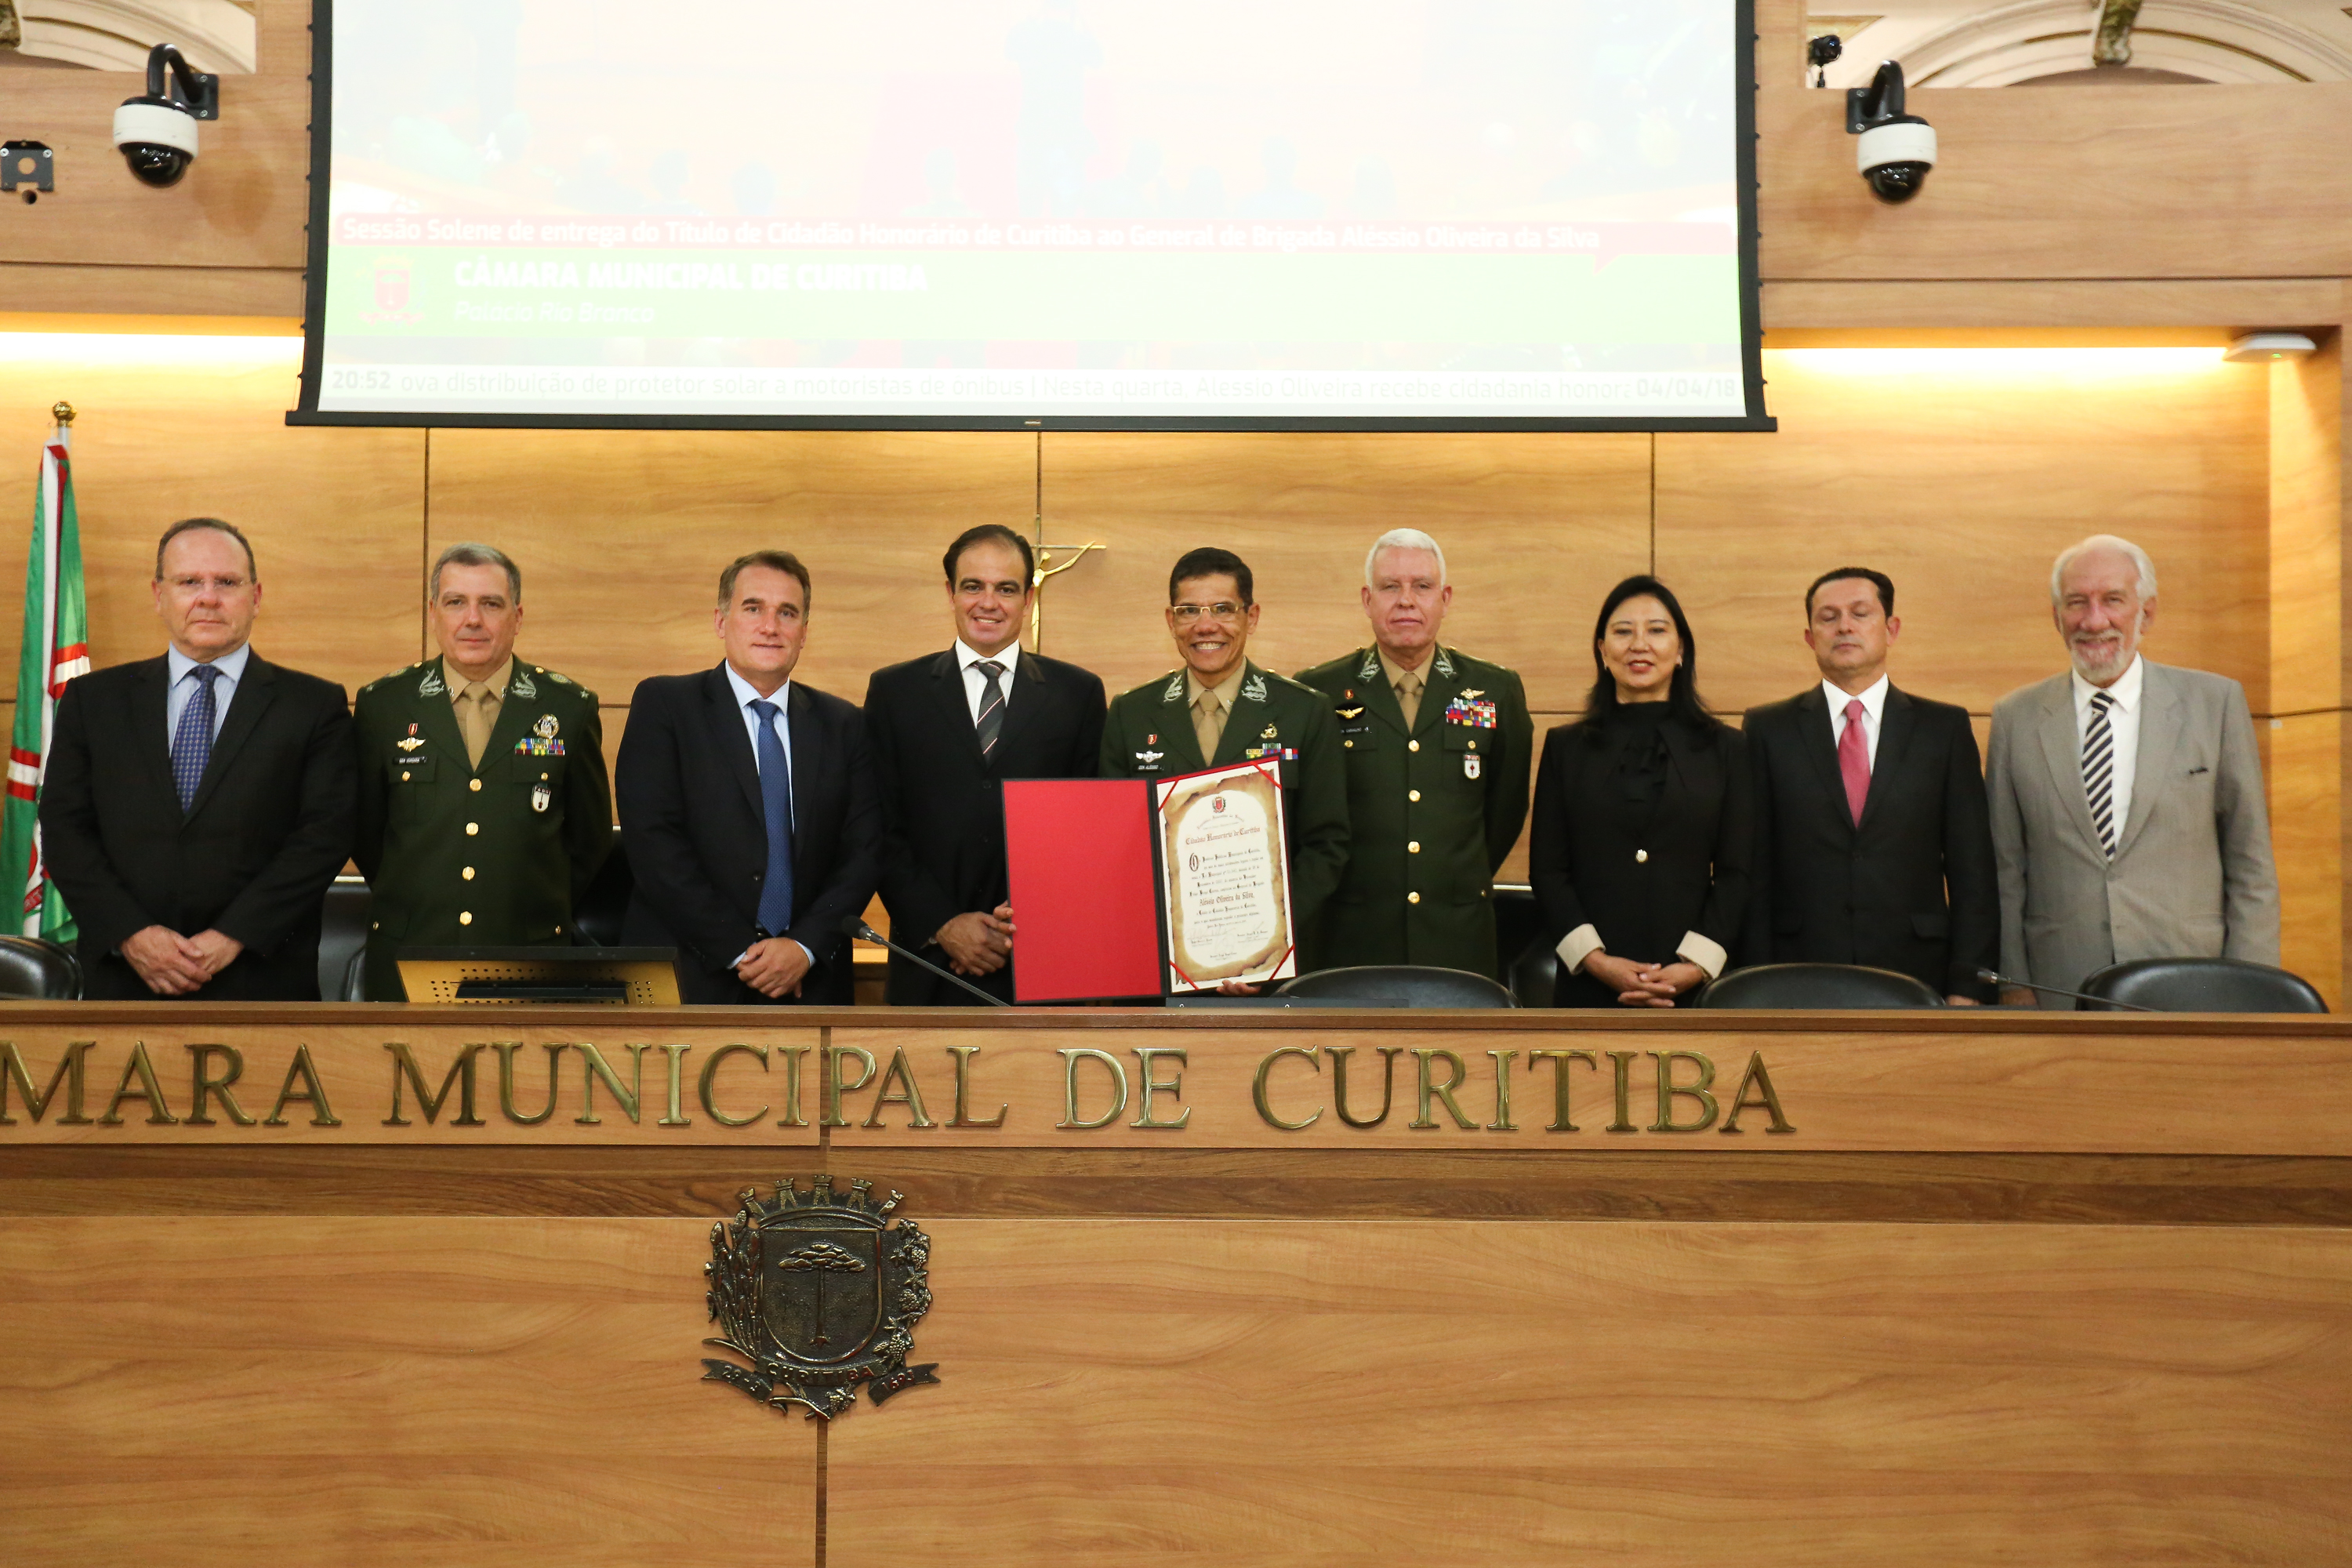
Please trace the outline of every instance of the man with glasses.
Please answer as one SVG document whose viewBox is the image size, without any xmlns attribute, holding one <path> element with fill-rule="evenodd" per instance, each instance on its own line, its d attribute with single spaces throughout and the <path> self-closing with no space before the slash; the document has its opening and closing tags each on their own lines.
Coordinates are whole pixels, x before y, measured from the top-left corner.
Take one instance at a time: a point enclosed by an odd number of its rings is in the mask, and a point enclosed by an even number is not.
<svg viewBox="0 0 2352 1568">
<path fill-rule="evenodd" d="M 1260 618 L 1250 568 L 1232 552 L 1206 546 L 1185 553 L 1171 570 L 1166 623 L 1183 661 L 1182 667 L 1111 700 L 1103 739 L 1101 770 L 1106 777 L 1170 776 L 1261 761 L 1277 762 L 1283 792 L 1294 922 L 1301 936 L 1300 972 L 1326 963 L 1322 916 L 1342 877 L 1349 851 L 1347 782 L 1332 707 L 1325 695 L 1249 662 L 1245 647 Z"/>
<path fill-rule="evenodd" d="M 352 848 L 354 805 L 352 730 L 340 685 L 267 662 L 249 647 L 262 594 L 251 546 L 231 523 L 194 517 L 168 528 L 158 545 L 152 598 L 171 644 L 163 656 L 80 676 L 65 687 L 38 813 L 49 870 L 78 924 L 85 996 L 95 999 L 314 1000 L 324 894 Z"/>
</svg>

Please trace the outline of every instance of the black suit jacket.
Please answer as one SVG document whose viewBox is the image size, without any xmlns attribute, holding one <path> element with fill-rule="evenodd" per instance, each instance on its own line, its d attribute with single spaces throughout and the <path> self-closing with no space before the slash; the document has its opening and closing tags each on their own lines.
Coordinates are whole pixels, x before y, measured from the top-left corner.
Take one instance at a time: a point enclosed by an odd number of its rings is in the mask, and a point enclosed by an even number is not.
<svg viewBox="0 0 2352 1568">
<path fill-rule="evenodd" d="M 1538 769 L 1530 828 L 1530 879 L 1545 918 L 1547 941 L 1554 944 L 1583 924 L 1593 924 L 1609 953 L 1641 962 L 1672 963 L 1685 933 L 1695 932 L 1730 951 L 1738 942 L 1751 891 L 1751 793 L 1742 734 L 1727 727 L 1714 727 L 1710 738 L 1679 721 L 1662 724 L 1669 756 L 1664 792 L 1654 803 L 1629 799 L 1618 765 L 1622 735 L 1581 721 L 1549 731 Z M 1614 1006 L 1616 994 L 1581 973 L 1562 973 L 1556 984 L 1556 1005 Z"/>
<path fill-rule="evenodd" d="M 759 938 L 757 916 L 766 861 L 766 832 L 757 766 L 748 728 L 722 667 L 700 673 L 646 679 L 634 695 L 614 774 L 623 844 L 635 882 L 622 931 L 624 943 L 679 948 L 682 999 L 690 1004 L 761 1004 L 768 1000 L 734 975 L 732 963 Z M 798 1001 L 846 1005 L 854 1000 L 849 940 L 838 928 L 843 916 L 862 914 L 877 888 L 881 818 L 862 717 L 855 705 L 793 681 L 784 710 L 792 742 L 794 910 L 789 935 L 814 957 Z"/>
<path fill-rule="evenodd" d="M 1974 972 L 1999 963 L 1999 896 L 1983 773 L 1967 710 L 1889 688 L 1869 792 L 1859 826 L 1852 819 L 1840 774 L 1826 697 L 1819 685 L 1796 697 L 1751 710 L 1745 721 L 1757 797 L 1759 888 L 1750 914 L 1744 962 L 1821 962 L 1870 965 L 1910 973 L 1941 993 L 1992 999 Z"/>
<path fill-rule="evenodd" d="M 1090 778 L 1096 775 L 1108 699 L 1100 678 L 1075 665 L 1022 651 L 1009 679 L 1004 721 L 992 756 L 982 760 L 959 660 L 953 648 L 879 670 L 870 679 L 864 711 L 882 800 L 884 840 L 880 890 L 897 940 L 944 966 L 948 958 L 930 940 L 941 925 L 961 912 L 992 910 L 1009 898 L 1001 784 L 1006 778 Z M 969 1005 L 969 994 L 894 954 L 890 960 L 888 997 L 893 1005 Z M 1010 965 L 973 983 L 1009 1001 L 1013 994 Z"/>
<path fill-rule="evenodd" d="M 341 686 L 268 661 L 254 654 L 236 689 L 191 808 L 183 814 L 173 776 L 167 731 L 168 661 L 162 657 L 83 675 L 68 685 L 58 705 L 39 814 L 48 868 L 78 924 L 86 996 L 98 999 L 155 999 L 118 950 L 135 931 L 158 923 L 185 937 L 214 928 L 245 944 L 243 953 L 188 1000 L 317 1000 L 317 960 L 324 893 L 351 852 L 356 799 L 351 721 Z"/>
</svg>

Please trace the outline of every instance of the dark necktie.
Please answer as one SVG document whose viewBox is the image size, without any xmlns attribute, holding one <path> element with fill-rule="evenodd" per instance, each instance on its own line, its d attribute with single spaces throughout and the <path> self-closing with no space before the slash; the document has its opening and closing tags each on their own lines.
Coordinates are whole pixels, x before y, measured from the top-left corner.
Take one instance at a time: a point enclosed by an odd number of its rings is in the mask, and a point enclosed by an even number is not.
<svg viewBox="0 0 2352 1568">
<path fill-rule="evenodd" d="M 2087 805 L 2105 855 L 2111 859 L 2116 852 L 2116 837 L 2113 817 L 2113 781 L 2114 746 L 2109 710 L 2115 700 L 2110 692 L 2102 690 L 2093 693 L 2084 742 L 2082 764 Z"/>
<path fill-rule="evenodd" d="M 990 757 L 1001 733 L 1004 716 L 1004 696 L 999 681 L 1004 671 L 1003 664 L 993 659 L 975 662 L 974 668 L 983 674 L 984 680 L 976 723 L 977 738 L 984 758 Z"/>
<path fill-rule="evenodd" d="M 758 720 L 756 752 L 766 835 L 767 857 L 758 914 L 759 926 L 770 936 L 782 935 L 789 929 L 793 910 L 792 802 L 788 762 L 774 724 L 780 710 L 777 703 L 757 699 L 748 705 Z"/>
<path fill-rule="evenodd" d="M 190 672 L 199 683 L 184 707 L 172 742 L 171 759 L 175 786 L 184 814 L 192 805 L 207 766 L 213 744 L 216 713 L 214 687 L 222 671 L 210 664 L 198 664 Z"/>
</svg>

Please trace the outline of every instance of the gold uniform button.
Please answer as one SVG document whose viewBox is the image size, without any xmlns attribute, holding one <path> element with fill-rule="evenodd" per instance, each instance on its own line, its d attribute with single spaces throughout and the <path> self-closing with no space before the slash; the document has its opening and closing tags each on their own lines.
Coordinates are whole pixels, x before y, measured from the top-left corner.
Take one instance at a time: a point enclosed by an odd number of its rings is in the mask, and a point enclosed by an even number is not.
<svg viewBox="0 0 2352 1568">
<path fill-rule="evenodd" d="M 548 773 L 542 772 L 541 777 L 542 781 L 548 780 L 550 776 Z"/>
<path fill-rule="evenodd" d="M 1408 742 L 1408 748 L 1409 752 L 1417 752 L 1421 748 L 1418 740 L 1412 740 Z"/>
<path fill-rule="evenodd" d="M 461 874 L 464 879 L 470 880 L 474 879 L 476 874 L 474 868 L 467 866 L 463 868 Z"/>
<path fill-rule="evenodd" d="M 1353 749 L 1354 743 L 1353 740 L 1345 740 L 1343 742 L 1343 748 L 1348 749 Z"/>
<path fill-rule="evenodd" d="M 1410 802 L 1418 803 L 1421 799 L 1421 792 L 1416 789 L 1408 791 L 1408 798 Z"/>
<path fill-rule="evenodd" d="M 406 782 L 410 781 L 412 774 L 404 770 L 401 776 L 403 781 Z"/>
<path fill-rule="evenodd" d="M 470 822 L 466 825 L 465 831 L 469 836 L 475 836 L 478 834 L 478 824 Z"/>
<path fill-rule="evenodd" d="M 458 918 L 460 925 L 470 925 L 472 919 L 471 911 L 461 911 Z"/>
<path fill-rule="evenodd" d="M 483 786 L 478 777 L 468 781 L 468 787 L 471 792 L 479 792 Z"/>
<path fill-rule="evenodd" d="M 1409 841 L 1408 847 L 1409 853 L 1417 854 L 1421 851 L 1421 847 L 1418 841 Z"/>
<path fill-rule="evenodd" d="M 1648 857 L 1646 849 L 1637 849 L 1634 858 L 1638 864 L 1646 863 Z"/>
<path fill-rule="evenodd" d="M 1418 904 L 1420 898 L 1418 891 L 1410 891 L 1407 896 L 1409 904 Z"/>
</svg>

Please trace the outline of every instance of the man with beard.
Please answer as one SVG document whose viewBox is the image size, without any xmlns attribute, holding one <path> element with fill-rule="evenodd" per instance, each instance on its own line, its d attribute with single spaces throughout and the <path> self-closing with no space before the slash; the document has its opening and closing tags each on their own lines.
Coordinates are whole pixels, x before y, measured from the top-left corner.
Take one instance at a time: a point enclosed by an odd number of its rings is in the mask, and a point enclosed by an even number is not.
<svg viewBox="0 0 2352 1568">
<path fill-rule="evenodd" d="M 2128 541 L 2102 533 L 2060 553 L 2052 573 L 2053 619 L 2072 657 L 2073 670 L 2006 696 L 1994 710 L 1987 779 L 2001 907 L 2001 966 L 2005 975 L 2071 990 L 2108 963 L 2150 957 L 2221 956 L 2275 965 L 2280 956 L 2280 904 L 2254 733 L 2242 688 L 2224 677 L 2156 664 L 2140 657 L 2139 643 L 2155 616 L 2158 582 L 2149 556 Z M 2027 1003 L 2035 994 L 2020 986 L 2004 992 L 2004 1002 Z"/>
</svg>

